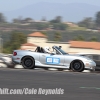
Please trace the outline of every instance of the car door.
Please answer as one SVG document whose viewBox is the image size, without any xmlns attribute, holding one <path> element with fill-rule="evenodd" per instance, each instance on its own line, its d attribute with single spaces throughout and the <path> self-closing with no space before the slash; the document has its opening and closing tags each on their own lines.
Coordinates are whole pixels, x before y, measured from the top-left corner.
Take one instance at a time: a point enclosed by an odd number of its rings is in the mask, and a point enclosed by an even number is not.
<svg viewBox="0 0 100 100">
<path fill-rule="evenodd" d="M 45 65 L 54 65 L 63 66 L 64 64 L 65 59 L 64 55 L 57 55 L 45 53 L 40 53 L 40 54 L 39 58 L 41 63 Z"/>
</svg>

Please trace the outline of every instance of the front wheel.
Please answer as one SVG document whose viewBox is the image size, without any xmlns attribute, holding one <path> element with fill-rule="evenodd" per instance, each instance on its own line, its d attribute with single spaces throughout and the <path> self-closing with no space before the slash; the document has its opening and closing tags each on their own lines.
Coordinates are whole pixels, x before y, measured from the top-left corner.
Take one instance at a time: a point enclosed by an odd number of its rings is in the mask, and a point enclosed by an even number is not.
<svg viewBox="0 0 100 100">
<path fill-rule="evenodd" d="M 71 70 L 73 70 L 75 72 L 82 72 L 84 70 L 84 66 L 83 62 L 79 61 L 75 61 L 73 62 L 72 62 L 71 66 Z"/>
<path fill-rule="evenodd" d="M 33 58 L 28 56 L 26 58 L 25 56 L 22 60 L 22 66 L 26 69 L 33 69 L 35 66 L 35 62 Z"/>
</svg>

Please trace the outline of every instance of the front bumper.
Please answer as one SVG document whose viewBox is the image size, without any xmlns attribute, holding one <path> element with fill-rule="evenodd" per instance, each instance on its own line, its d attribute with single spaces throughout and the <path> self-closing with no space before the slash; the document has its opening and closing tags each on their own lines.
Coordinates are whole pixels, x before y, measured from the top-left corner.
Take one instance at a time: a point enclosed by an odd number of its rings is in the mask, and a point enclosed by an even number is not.
<svg viewBox="0 0 100 100">
<path fill-rule="evenodd" d="M 96 65 L 96 63 L 94 62 L 85 62 L 85 68 L 86 70 L 90 70 L 95 71 Z"/>
</svg>

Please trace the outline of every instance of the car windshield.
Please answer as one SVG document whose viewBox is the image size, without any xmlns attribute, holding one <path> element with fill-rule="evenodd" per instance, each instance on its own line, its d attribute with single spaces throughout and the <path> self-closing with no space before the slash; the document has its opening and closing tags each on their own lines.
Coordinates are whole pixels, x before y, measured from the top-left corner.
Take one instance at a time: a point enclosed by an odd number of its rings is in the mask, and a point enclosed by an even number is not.
<svg viewBox="0 0 100 100">
<path fill-rule="evenodd" d="M 64 51 L 59 47 L 55 46 L 56 50 L 57 49 L 64 55 L 69 54 Z"/>
</svg>

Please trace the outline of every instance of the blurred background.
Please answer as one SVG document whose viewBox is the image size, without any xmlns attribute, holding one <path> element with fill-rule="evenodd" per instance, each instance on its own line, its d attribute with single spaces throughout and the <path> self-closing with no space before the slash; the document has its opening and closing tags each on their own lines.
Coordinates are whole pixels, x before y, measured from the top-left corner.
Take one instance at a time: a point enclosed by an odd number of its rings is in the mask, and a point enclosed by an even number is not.
<svg viewBox="0 0 100 100">
<path fill-rule="evenodd" d="M 34 51 L 37 46 L 48 46 L 52 47 L 53 45 L 62 46 L 62 49 L 67 52 L 72 54 L 75 53 L 89 53 L 94 54 L 94 53 L 99 55 L 100 53 L 100 4 L 99 6 L 100 2 L 99 0 L 93 0 L 90 2 L 86 0 L 49 0 L 51 1 L 43 0 L 25 0 L 2 0 L 4 1 L 0 1 L 0 49 L 1 57 L 6 55 L 6 57 L 10 55 L 11 58 L 14 49 L 25 50 L 30 50 Z M 98 57 L 99 61 L 100 57 Z"/>
</svg>

